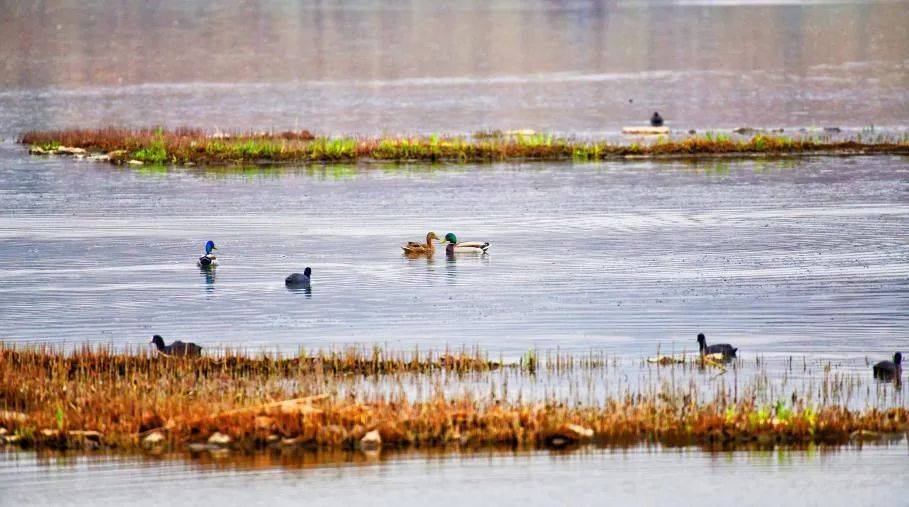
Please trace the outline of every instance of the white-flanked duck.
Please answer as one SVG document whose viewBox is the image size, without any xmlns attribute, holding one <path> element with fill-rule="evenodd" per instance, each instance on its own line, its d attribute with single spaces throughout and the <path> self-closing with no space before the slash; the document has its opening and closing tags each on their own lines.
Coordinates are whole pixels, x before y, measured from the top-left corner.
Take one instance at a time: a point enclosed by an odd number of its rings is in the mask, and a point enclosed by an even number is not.
<svg viewBox="0 0 909 507">
<path fill-rule="evenodd" d="M 201 355 L 202 347 L 194 343 L 185 343 L 181 341 L 176 341 L 169 345 L 165 345 L 163 339 L 160 335 L 154 335 L 150 343 L 154 344 L 159 353 L 170 356 L 193 357 L 197 357 Z"/>
<path fill-rule="evenodd" d="M 485 254 L 490 246 L 489 242 L 459 242 L 457 236 L 453 233 L 447 233 L 442 243 L 447 243 L 446 248 L 446 255 L 452 255 L 456 253 L 472 253 Z"/>
<path fill-rule="evenodd" d="M 285 280 L 285 285 L 293 287 L 301 287 L 310 286 L 311 282 L 311 273 L 312 271 L 310 267 L 306 267 L 303 273 L 293 273 L 287 276 Z"/>
<path fill-rule="evenodd" d="M 731 359 L 736 357 L 737 348 L 733 347 L 729 344 L 716 344 L 708 346 L 706 343 L 706 336 L 702 333 L 697 334 L 697 340 L 699 344 L 699 349 L 702 356 L 712 355 L 716 354 L 721 355 L 723 360 Z"/>
<path fill-rule="evenodd" d="M 895 378 L 900 378 L 902 370 L 901 363 L 902 356 L 900 352 L 896 352 L 893 357 L 893 361 L 881 361 L 873 366 L 873 373 L 874 377 L 883 380 L 891 380 Z"/>
<path fill-rule="evenodd" d="M 203 268 L 208 267 L 216 266 L 218 263 L 216 256 L 212 252 L 217 249 L 213 241 L 209 240 L 205 245 L 205 254 L 199 258 L 198 265 Z"/>
</svg>

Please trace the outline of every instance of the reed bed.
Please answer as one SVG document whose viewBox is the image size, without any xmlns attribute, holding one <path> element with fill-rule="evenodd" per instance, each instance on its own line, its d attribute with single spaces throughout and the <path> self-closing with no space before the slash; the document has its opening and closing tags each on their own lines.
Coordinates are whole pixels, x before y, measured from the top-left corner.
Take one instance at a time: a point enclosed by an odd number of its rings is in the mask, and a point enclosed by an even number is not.
<svg viewBox="0 0 909 507">
<path fill-rule="evenodd" d="M 558 448 L 587 443 L 611 447 L 648 443 L 717 447 L 830 444 L 879 439 L 886 435 L 909 430 L 909 411 L 903 406 L 847 408 L 832 394 L 817 402 L 794 386 L 768 397 L 763 376 L 731 388 L 723 382 L 714 383 L 712 396 L 705 396 L 695 380 L 679 381 L 673 376 L 658 378 L 639 389 L 624 389 L 589 404 L 553 397 L 529 400 L 504 394 L 505 386 L 449 391 L 435 387 L 420 395 L 401 390 L 367 396 L 356 392 L 356 379 L 369 378 L 388 385 L 402 384 L 407 376 L 432 378 L 431 384 L 470 382 L 472 376 L 508 373 L 502 379 L 551 374 L 562 377 L 603 376 L 616 371 L 618 361 L 596 353 L 579 356 L 561 353 L 538 356 L 534 353 L 513 363 L 492 362 L 478 349 L 456 351 L 388 353 L 377 347 L 308 353 L 303 351 L 293 357 L 225 350 L 197 359 L 164 357 L 140 351 L 117 352 L 109 348 L 84 346 L 72 351 L 45 347 L 13 347 L 0 344 L 0 434 L 6 444 L 42 448 L 109 448 L 155 452 L 170 450 L 255 451 L 269 448 L 373 451 L 392 448 L 471 449 L 503 446 L 513 448 Z M 826 370 L 817 393 L 846 390 L 849 379 Z M 658 374 L 677 368 L 646 365 Z M 699 366 L 679 365 L 683 373 Z"/>
<path fill-rule="evenodd" d="M 628 144 L 580 140 L 545 134 L 520 134 L 482 133 L 471 137 L 434 135 L 428 136 L 369 138 L 345 137 L 338 138 L 316 137 L 307 132 L 208 134 L 199 129 L 79 129 L 25 132 L 19 139 L 20 143 L 29 145 L 34 154 L 67 154 L 115 163 L 197 165 L 352 162 L 360 161 L 477 163 L 511 161 L 595 161 L 639 157 L 666 158 L 694 158 L 706 156 L 786 156 L 813 154 L 852 155 L 883 154 L 909 154 L 909 138 L 880 135 L 863 139 L 835 140 L 829 137 L 790 137 L 774 134 L 759 133 L 750 137 L 710 134 L 680 138 L 663 137 Z"/>
</svg>

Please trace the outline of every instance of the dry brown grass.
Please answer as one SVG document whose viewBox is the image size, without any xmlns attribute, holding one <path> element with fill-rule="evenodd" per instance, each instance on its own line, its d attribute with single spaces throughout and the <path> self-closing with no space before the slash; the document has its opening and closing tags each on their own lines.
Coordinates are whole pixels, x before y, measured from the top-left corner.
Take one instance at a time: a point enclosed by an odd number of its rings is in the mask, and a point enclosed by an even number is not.
<svg viewBox="0 0 909 507">
<path fill-rule="evenodd" d="M 365 401 L 339 393 L 335 385 L 350 376 L 378 376 L 394 384 L 402 374 L 423 375 L 433 370 L 459 375 L 501 367 L 478 352 L 389 355 L 378 349 L 309 354 L 286 358 L 227 353 L 195 360 L 159 357 L 143 353 L 119 353 L 103 348 L 85 348 L 72 352 L 46 348 L 0 348 L 0 422 L 15 444 L 42 448 L 109 447 L 130 450 L 144 447 L 181 449 L 206 443 L 216 433 L 228 436 L 231 442 L 218 445 L 240 450 L 286 447 L 356 449 L 367 432 L 378 430 L 384 448 L 476 448 L 505 446 L 515 448 L 560 447 L 586 441 L 602 445 L 626 445 L 655 442 L 666 444 L 703 446 L 841 444 L 856 436 L 867 438 L 909 429 L 909 412 L 904 408 L 850 410 L 836 405 L 811 406 L 797 396 L 773 406 L 760 405 L 753 396 L 734 398 L 722 394 L 704 403 L 694 394 L 662 387 L 610 397 L 597 406 L 499 399 L 468 393 L 450 397 L 437 392 L 416 400 L 405 395 L 377 396 Z M 559 360 L 580 369 L 601 367 L 567 358 Z M 510 367 L 524 375 L 534 374 L 526 364 Z M 152 445 L 145 438 L 154 434 L 163 438 Z"/>
</svg>

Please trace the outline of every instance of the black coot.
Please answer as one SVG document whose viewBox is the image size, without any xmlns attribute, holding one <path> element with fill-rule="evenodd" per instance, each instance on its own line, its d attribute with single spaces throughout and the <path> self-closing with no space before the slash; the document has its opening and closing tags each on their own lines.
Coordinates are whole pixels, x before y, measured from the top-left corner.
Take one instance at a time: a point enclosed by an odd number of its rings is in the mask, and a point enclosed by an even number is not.
<svg viewBox="0 0 909 507">
<path fill-rule="evenodd" d="M 165 345 L 163 339 L 160 335 L 154 335 L 151 341 L 156 347 L 158 351 L 168 355 L 190 357 L 197 357 L 201 355 L 202 347 L 192 343 L 185 343 L 181 341 L 176 341 L 170 345 Z"/>
</svg>

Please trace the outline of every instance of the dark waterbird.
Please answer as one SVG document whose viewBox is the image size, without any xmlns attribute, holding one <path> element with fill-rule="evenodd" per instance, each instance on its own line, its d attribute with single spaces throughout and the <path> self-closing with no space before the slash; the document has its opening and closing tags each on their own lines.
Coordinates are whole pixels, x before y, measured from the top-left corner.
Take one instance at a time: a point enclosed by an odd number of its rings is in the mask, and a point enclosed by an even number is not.
<svg viewBox="0 0 909 507">
<path fill-rule="evenodd" d="M 309 286 L 311 281 L 311 267 L 306 267 L 303 274 L 298 273 L 294 273 L 286 277 L 285 282 L 286 286 Z"/>
<path fill-rule="evenodd" d="M 663 119 L 658 112 L 654 112 L 651 118 L 650 117 L 650 122 L 651 126 L 656 127 L 664 126 L 663 125 L 664 121 Z"/>
<path fill-rule="evenodd" d="M 726 359 L 735 358 L 737 349 L 729 344 L 716 344 L 708 346 L 706 343 L 706 336 L 702 333 L 697 334 L 697 340 L 699 344 L 700 353 L 703 355 L 718 354 L 722 354 L 723 358 Z"/>
<path fill-rule="evenodd" d="M 165 345 L 163 338 L 159 335 L 154 335 L 151 341 L 156 347 L 158 351 L 164 354 L 174 356 L 193 357 L 197 357 L 201 355 L 202 347 L 192 343 L 185 343 L 181 341 L 176 341 L 169 345 Z"/>
<path fill-rule="evenodd" d="M 874 377 L 883 380 L 891 380 L 895 378 L 900 378 L 902 370 L 901 363 L 902 356 L 900 352 L 896 352 L 893 357 L 893 361 L 881 361 L 873 366 L 873 373 Z"/>
</svg>

